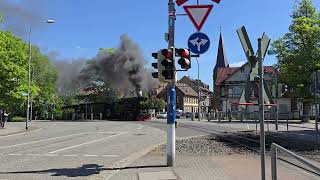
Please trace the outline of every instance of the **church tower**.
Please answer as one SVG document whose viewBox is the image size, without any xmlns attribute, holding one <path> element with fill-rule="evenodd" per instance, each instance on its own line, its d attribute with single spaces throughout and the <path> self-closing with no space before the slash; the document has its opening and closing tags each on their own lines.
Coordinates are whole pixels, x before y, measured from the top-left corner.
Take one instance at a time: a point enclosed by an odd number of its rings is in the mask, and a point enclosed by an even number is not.
<svg viewBox="0 0 320 180">
<path fill-rule="evenodd" d="M 220 68 L 229 67 L 229 63 L 228 63 L 224 47 L 224 45 L 221 31 L 220 34 L 218 50 L 216 62 L 216 64 L 213 70 L 213 88 L 214 90 L 216 80 L 217 78 L 218 69 Z"/>
</svg>

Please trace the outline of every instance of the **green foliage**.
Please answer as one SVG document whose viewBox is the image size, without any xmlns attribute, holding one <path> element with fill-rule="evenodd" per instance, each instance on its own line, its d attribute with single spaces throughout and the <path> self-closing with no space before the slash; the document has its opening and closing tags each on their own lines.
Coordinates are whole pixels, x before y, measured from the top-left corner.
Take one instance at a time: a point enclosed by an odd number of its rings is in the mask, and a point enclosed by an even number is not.
<svg viewBox="0 0 320 180">
<path fill-rule="evenodd" d="M 18 115 L 24 115 L 25 113 L 27 101 L 27 97 L 22 94 L 27 93 L 28 85 L 28 73 L 29 51 L 28 45 L 22 40 L 9 32 L 0 32 L 0 75 L 1 79 L 0 90 L 0 107 L 7 110 L 13 114 Z M 58 76 L 56 69 L 51 64 L 46 56 L 42 54 L 37 47 L 32 47 L 31 70 L 35 70 L 31 74 L 31 94 L 33 105 L 33 112 L 38 111 L 44 111 L 46 103 L 55 103 L 56 86 L 55 84 Z"/>
<path fill-rule="evenodd" d="M 316 9 L 310 0 L 302 0 L 299 4 L 294 10 L 291 16 L 292 18 L 292 23 L 289 28 L 289 32 L 287 33 L 281 38 L 277 40 L 272 43 L 272 49 L 271 53 L 276 55 L 279 61 L 278 65 L 280 69 L 281 73 L 280 80 L 284 83 L 295 89 L 295 91 L 299 93 L 299 95 L 307 99 L 310 97 L 309 87 L 312 83 L 311 75 L 316 69 L 320 67 L 320 16 Z"/>
<path fill-rule="evenodd" d="M 11 118 L 10 117 L 10 122 L 25 122 L 26 120 L 26 118 L 24 117 L 16 116 Z"/>
<path fill-rule="evenodd" d="M 28 47 L 20 38 L 15 37 L 12 33 L 8 32 L 0 32 L 0 78 L 1 76 L 0 93 L 1 96 L 0 101 L 0 107 L 8 110 L 13 113 L 21 111 L 24 106 L 27 98 L 22 95 L 23 92 L 27 92 L 27 77 L 28 73 L 27 69 L 28 61 L 28 57 L 27 53 Z M 36 91 L 38 89 L 34 86 L 32 86 L 32 91 Z"/>
<path fill-rule="evenodd" d="M 145 101 L 141 101 L 140 104 L 141 108 L 144 109 L 154 109 L 158 111 L 164 109 L 165 107 L 165 101 L 161 99 L 155 98 L 151 98 L 147 99 Z"/>
</svg>

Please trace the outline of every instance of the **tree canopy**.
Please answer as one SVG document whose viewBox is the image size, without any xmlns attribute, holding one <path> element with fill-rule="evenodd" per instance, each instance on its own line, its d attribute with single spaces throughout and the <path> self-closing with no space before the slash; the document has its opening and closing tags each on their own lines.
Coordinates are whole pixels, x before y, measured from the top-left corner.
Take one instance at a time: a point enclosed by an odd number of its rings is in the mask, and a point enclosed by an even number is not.
<svg viewBox="0 0 320 180">
<path fill-rule="evenodd" d="M 8 110 L 14 114 L 24 114 L 27 102 L 28 76 L 29 47 L 23 40 L 15 36 L 9 32 L 0 31 L 0 78 L 1 76 L 0 92 L 1 96 L 0 101 L 0 108 Z M 32 69 L 31 94 L 34 103 L 34 107 L 38 108 L 42 108 L 45 101 L 53 101 L 53 96 L 56 92 L 56 88 L 55 84 L 57 79 L 57 72 L 51 64 L 46 56 L 41 53 L 37 47 L 32 47 L 32 57 L 31 61 Z"/>
<path fill-rule="evenodd" d="M 272 47 L 273 45 L 272 53 L 276 55 L 279 61 L 278 63 L 281 73 L 281 81 L 286 84 L 295 89 L 296 92 L 307 100 L 310 96 L 309 87 L 312 83 L 311 75 L 314 71 L 320 67 L 320 16 L 316 9 L 312 4 L 311 0 L 302 0 L 295 8 L 291 16 L 292 18 L 292 23 L 289 28 L 289 32 L 279 39 L 273 42 Z"/>
</svg>

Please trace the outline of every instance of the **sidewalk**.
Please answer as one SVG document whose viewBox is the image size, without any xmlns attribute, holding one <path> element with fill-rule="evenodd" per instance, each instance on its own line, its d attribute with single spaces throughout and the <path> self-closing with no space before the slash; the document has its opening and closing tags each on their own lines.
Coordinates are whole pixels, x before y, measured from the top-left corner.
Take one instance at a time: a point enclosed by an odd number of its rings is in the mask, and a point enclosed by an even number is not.
<svg viewBox="0 0 320 180">
<path fill-rule="evenodd" d="M 166 156 L 159 154 L 150 153 L 131 164 L 110 178 L 112 180 L 179 180 L 255 180 L 260 179 L 260 160 L 258 155 L 221 155 L 217 156 L 197 155 L 186 155 L 178 154 L 176 157 L 176 168 L 165 167 L 166 161 Z M 307 173 L 304 171 L 278 161 L 278 179 L 285 180 L 315 180 L 320 178 Z M 267 159 L 267 167 L 266 171 L 267 175 L 267 179 L 271 179 L 270 159 Z"/>
<path fill-rule="evenodd" d="M 8 122 L 6 123 L 4 128 L 0 128 L 0 138 L 1 136 L 5 136 L 21 133 L 26 133 L 32 131 L 39 129 L 34 127 L 27 129 L 29 130 L 25 130 L 25 126 L 24 125 L 22 126 L 19 124 L 19 126 L 17 126 L 18 123 L 16 122 Z"/>
</svg>

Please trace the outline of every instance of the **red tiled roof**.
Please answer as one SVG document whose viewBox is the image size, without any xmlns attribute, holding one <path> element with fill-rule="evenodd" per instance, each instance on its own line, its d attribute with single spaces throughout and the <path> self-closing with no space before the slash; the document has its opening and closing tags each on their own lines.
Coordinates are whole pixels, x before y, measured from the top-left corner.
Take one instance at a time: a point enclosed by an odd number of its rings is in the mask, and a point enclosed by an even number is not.
<svg viewBox="0 0 320 180">
<path fill-rule="evenodd" d="M 225 68 L 219 68 L 217 74 L 217 81 L 214 83 L 217 85 L 219 85 L 231 75 L 239 69 L 241 68 L 239 67 L 227 67 Z"/>
<path fill-rule="evenodd" d="M 217 80 L 216 85 L 219 85 L 229 77 L 240 69 L 242 67 L 226 67 L 224 68 L 219 68 L 217 74 Z M 264 66 L 265 72 L 269 74 L 273 74 L 274 72 L 274 68 L 271 66 Z"/>
</svg>

